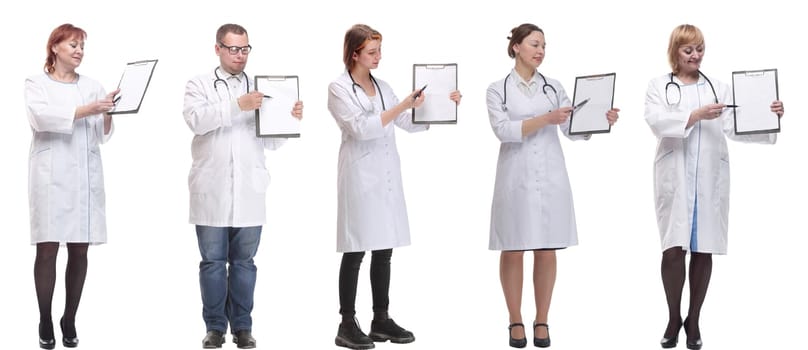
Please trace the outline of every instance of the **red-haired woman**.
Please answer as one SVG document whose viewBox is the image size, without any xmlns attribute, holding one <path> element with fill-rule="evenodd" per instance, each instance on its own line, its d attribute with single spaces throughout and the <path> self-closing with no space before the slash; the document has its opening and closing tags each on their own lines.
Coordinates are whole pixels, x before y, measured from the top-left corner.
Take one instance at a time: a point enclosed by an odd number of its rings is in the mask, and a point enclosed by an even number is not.
<svg viewBox="0 0 808 350">
<path fill-rule="evenodd" d="M 46 61 L 43 73 L 28 78 L 25 82 L 25 103 L 32 134 L 29 159 L 29 198 L 31 242 L 37 246 L 34 268 L 35 285 L 40 312 L 39 335 L 39 347 L 52 350 L 55 346 L 51 307 L 56 278 L 56 258 L 60 245 L 66 245 L 68 252 L 65 283 L 66 295 L 65 309 L 60 322 L 64 347 L 76 347 L 78 343 L 75 325 L 75 318 L 87 272 L 87 251 L 90 244 L 106 243 L 104 187 L 99 145 L 107 141 L 112 134 L 112 119 L 108 112 L 114 107 L 112 99 L 118 90 L 107 94 L 99 83 L 74 71 L 83 60 L 86 31 L 69 24 L 63 24 L 52 31 L 46 46 Z"/>
</svg>

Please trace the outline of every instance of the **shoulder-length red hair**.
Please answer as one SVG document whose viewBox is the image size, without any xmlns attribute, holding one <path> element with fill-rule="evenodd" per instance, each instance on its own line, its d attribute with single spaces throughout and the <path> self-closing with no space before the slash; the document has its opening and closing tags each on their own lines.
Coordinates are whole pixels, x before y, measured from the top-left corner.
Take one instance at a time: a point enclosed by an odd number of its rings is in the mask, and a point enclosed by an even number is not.
<svg viewBox="0 0 808 350">
<path fill-rule="evenodd" d="M 52 47 L 63 41 L 75 38 L 83 40 L 86 39 L 87 35 L 83 29 L 73 26 L 72 24 L 67 23 L 59 26 L 52 31 L 46 45 L 46 62 L 44 66 L 44 70 L 49 73 L 53 73 L 55 69 L 56 54 L 53 52 Z"/>
</svg>

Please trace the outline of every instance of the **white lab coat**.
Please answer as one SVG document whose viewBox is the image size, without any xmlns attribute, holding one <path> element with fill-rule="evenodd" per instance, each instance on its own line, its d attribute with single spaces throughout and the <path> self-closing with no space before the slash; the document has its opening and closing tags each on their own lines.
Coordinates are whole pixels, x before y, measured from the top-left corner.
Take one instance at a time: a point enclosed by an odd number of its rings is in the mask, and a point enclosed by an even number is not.
<svg viewBox="0 0 808 350">
<path fill-rule="evenodd" d="M 217 67 L 220 78 L 227 80 L 227 85 L 219 81 L 214 88 L 215 75 L 214 71 L 192 78 L 186 85 L 183 113 L 185 121 L 195 135 L 191 146 L 193 161 L 188 179 L 190 195 L 190 208 L 189 223 L 197 225 L 224 227 L 247 227 L 264 225 L 266 221 L 266 192 L 270 179 L 265 163 L 264 149 L 276 150 L 286 139 L 256 138 L 255 111 L 241 111 L 236 100 L 247 92 L 247 83 L 252 91 L 251 78 L 240 76 L 241 82 Z"/>
<path fill-rule="evenodd" d="M 654 166 L 654 193 L 657 221 L 663 250 L 673 247 L 680 247 L 684 250 L 690 250 L 691 231 L 695 204 L 697 211 L 697 251 L 703 253 L 726 254 L 727 244 L 730 178 L 729 157 L 725 135 L 737 141 L 764 143 L 776 143 L 776 134 L 735 135 L 731 110 L 727 109 L 717 119 L 699 121 L 687 129 L 686 125 L 692 111 L 705 105 L 715 103 L 716 94 L 720 103 L 728 104 L 732 103 L 729 87 L 721 82 L 710 78 L 715 89 L 715 96 L 703 76 L 696 84 L 685 85 L 675 76 L 674 81 L 681 86 L 681 101 L 677 104 L 669 105 L 666 101 L 666 86 L 670 81 L 670 75 L 666 74 L 649 81 L 645 104 L 645 119 L 658 140 Z M 677 98 L 676 88 L 671 85 L 669 101 L 675 102 Z"/>
<path fill-rule="evenodd" d="M 25 103 L 32 134 L 29 161 L 29 200 L 31 235 L 31 243 L 48 242 L 106 244 L 105 196 L 103 175 L 99 144 L 106 142 L 113 133 L 104 134 L 103 115 L 95 115 L 75 120 L 75 108 L 103 98 L 107 95 L 100 83 L 81 75 L 75 83 L 64 83 L 53 80 L 46 73 L 27 78 L 25 82 Z"/>
<path fill-rule="evenodd" d="M 547 81 L 558 91 L 557 100 L 548 87 L 549 96 L 542 92 L 543 80 L 535 73 L 533 79 L 538 85 L 538 90 L 532 98 L 521 92 L 516 84 L 522 79 L 512 70 L 509 77 L 493 83 L 487 88 L 487 105 L 490 123 L 496 137 L 501 141 L 491 213 L 489 250 L 528 250 L 544 248 L 559 248 L 577 245 L 577 233 L 572 194 L 563 154 L 558 135 L 559 128 L 571 140 L 585 139 L 585 137 L 569 135 L 569 121 L 558 125 L 548 125 L 529 136 L 523 138 L 521 129 L 522 121 L 548 112 L 572 104 L 561 84 L 556 80 L 547 77 Z M 502 109 L 504 87 L 507 83 L 507 112 Z"/>
<path fill-rule="evenodd" d="M 356 85 L 356 95 L 353 91 L 351 79 L 346 71 L 329 85 L 328 108 L 342 132 L 342 140 L 339 152 L 338 167 L 338 181 L 337 252 L 352 252 L 385 249 L 410 245 L 410 236 L 400 168 L 400 161 L 395 142 L 395 125 L 409 132 L 427 130 L 427 125 L 416 125 L 411 122 L 411 114 L 408 110 L 386 126 L 382 126 L 381 117 L 382 108 L 379 95 L 383 96 L 387 109 L 400 103 L 389 84 L 377 78 L 380 91 L 371 99 Z"/>
</svg>

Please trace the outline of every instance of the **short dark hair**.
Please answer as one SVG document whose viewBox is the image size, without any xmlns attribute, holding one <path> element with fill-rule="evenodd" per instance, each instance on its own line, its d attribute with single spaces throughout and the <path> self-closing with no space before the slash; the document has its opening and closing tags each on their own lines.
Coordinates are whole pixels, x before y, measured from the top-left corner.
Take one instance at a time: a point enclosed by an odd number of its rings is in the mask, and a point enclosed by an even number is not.
<svg viewBox="0 0 808 350">
<path fill-rule="evenodd" d="M 222 42 L 227 33 L 231 33 L 239 35 L 247 35 L 246 29 L 240 25 L 228 23 L 223 25 L 218 28 L 216 35 L 216 40 L 217 44 Z"/>
</svg>

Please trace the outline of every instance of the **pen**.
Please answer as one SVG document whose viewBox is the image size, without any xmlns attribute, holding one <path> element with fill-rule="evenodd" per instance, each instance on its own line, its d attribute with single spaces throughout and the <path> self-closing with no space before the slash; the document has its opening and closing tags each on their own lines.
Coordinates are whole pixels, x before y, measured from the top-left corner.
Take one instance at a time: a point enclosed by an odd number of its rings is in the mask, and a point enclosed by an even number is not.
<svg viewBox="0 0 808 350">
<path fill-rule="evenodd" d="M 112 104 L 115 104 L 121 99 L 121 95 L 119 95 L 115 97 L 112 102 L 114 103 Z"/>
<path fill-rule="evenodd" d="M 587 103 L 590 99 L 588 98 L 582 101 L 577 105 L 573 107 L 573 111 L 577 110 L 578 109 Z"/>
<path fill-rule="evenodd" d="M 429 84 L 425 84 L 414 96 L 413 98 L 416 99 L 419 97 L 420 97 L 421 94 L 427 86 Z"/>
<path fill-rule="evenodd" d="M 724 106 L 726 107 L 724 108 L 737 108 L 740 106 L 733 104 L 729 104 Z"/>
<path fill-rule="evenodd" d="M 263 98 L 268 99 L 272 98 L 272 96 L 268 95 L 263 95 Z"/>
</svg>

